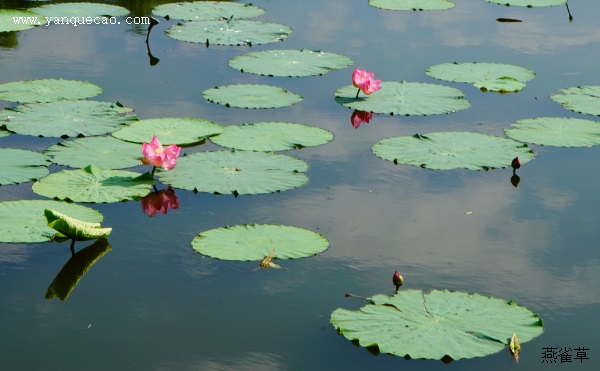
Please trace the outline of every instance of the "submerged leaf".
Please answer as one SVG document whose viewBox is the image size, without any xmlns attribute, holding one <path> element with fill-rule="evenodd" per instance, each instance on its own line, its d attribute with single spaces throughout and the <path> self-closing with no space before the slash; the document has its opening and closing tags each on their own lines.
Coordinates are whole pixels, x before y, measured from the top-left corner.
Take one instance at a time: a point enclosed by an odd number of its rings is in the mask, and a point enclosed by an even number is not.
<svg viewBox="0 0 600 371">
<path fill-rule="evenodd" d="M 418 290 L 399 291 L 394 296 L 378 295 L 368 299 L 369 304 L 355 311 L 338 308 L 331 314 L 330 323 L 348 340 L 357 341 L 363 347 L 377 346 L 381 352 L 403 357 L 434 359 L 449 357 L 455 360 L 485 356 L 502 350 L 508 343 L 512 332 L 518 332 L 522 342 L 532 340 L 543 332 L 542 320 L 529 309 L 516 305 L 513 300 L 508 301 L 476 294 L 470 295 L 466 293 L 434 290 L 426 294 Z"/>
<path fill-rule="evenodd" d="M 53 228 L 63 236 L 72 240 L 77 241 L 93 240 L 100 238 L 106 238 L 111 232 L 113 228 L 101 228 L 100 223 L 92 222 L 87 222 L 74 218 L 68 216 L 55 210 L 45 208 L 44 213 L 49 227 Z"/>
</svg>

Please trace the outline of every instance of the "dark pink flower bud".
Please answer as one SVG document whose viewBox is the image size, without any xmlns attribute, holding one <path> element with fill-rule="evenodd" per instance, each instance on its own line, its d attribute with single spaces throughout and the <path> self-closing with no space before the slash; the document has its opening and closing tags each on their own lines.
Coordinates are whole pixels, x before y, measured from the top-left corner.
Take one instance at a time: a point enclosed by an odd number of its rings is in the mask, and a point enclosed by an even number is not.
<svg viewBox="0 0 600 371">
<path fill-rule="evenodd" d="M 515 170 L 520 168 L 522 164 L 521 160 L 517 157 L 515 157 L 512 161 L 512 163 L 511 164 L 513 169 Z"/>
<path fill-rule="evenodd" d="M 397 292 L 399 289 L 399 287 L 403 285 L 403 278 L 400 272 L 399 271 L 395 271 L 393 278 L 393 283 L 395 286 Z"/>
</svg>

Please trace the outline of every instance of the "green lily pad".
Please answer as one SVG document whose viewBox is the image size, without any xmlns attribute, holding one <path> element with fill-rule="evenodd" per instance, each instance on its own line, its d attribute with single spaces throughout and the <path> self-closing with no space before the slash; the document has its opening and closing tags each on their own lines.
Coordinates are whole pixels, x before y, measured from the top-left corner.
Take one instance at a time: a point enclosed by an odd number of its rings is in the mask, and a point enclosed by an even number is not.
<svg viewBox="0 0 600 371">
<path fill-rule="evenodd" d="M 554 94 L 550 95 L 550 98 L 564 107 L 575 112 L 590 115 L 600 116 L 600 86 L 580 86 L 576 87 L 566 88 L 559 91 L 563 94 Z"/>
<path fill-rule="evenodd" d="M 329 245 L 328 239 L 319 234 L 302 228 L 278 225 L 240 225 L 209 230 L 201 233 L 193 239 L 192 246 L 194 250 L 204 255 L 223 260 L 248 261 L 263 259 L 275 248 L 274 259 L 292 259 L 313 256 L 327 249 Z"/>
<path fill-rule="evenodd" d="M 50 158 L 40 153 L 28 150 L 5 148 L 0 148 L 0 157 L 3 161 L 0 165 L 0 185 L 15 184 L 26 182 L 43 178 L 50 173 L 47 166 L 51 164 Z"/>
<path fill-rule="evenodd" d="M 378 157 L 397 163 L 418 166 L 425 168 L 440 170 L 458 169 L 462 168 L 473 170 L 486 170 L 511 166 L 512 160 L 518 156 L 523 164 L 534 158 L 534 153 L 527 145 L 514 140 L 490 135 L 468 132 L 438 132 L 422 135 L 416 134 L 412 136 L 394 137 L 381 140 L 372 147 L 372 152 Z"/>
<path fill-rule="evenodd" d="M 6 130 L 2 127 L 0 127 L 0 138 L 8 136 L 11 134 L 8 130 Z"/>
<path fill-rule="evenodd" d="M 480 80 L 475 82 L 474 86 L 485 92 L 486 91 L 505 93 L 512 92 L 517 92 L 523 89 L 527 85 L 522 82 L 512 78 L 506 77 L 501 77 L 503 78 Z"/>
<path fill-rule="evenodd" d="M 38 80 L 29 80 L 12 82 L 0 84 L 0 99 L 8 101 L 24 103 L 30 103 L 49 102 L 68 99 L 81 99 L 93 97 L 98 95 L 103 91 L 100 87 L 89 82 L 73 80 L 53 79 L 42 79 Z"/>
<path fill-rule="evenodd" d="M 100 238 L 105 238 L 112 232 L 112 228 L 101 228 L 99 222 L 86 222 L 69 216 L 52 209 L 45 209 L 44 213 L 49 227 L 57 231 L 57 236 L 67 238 L 76 241 L 94 240 Z"/>
<path fill-rule="evenodd" d="M 558 117 L 540 117 L 536 118 L 519 120 L 509 129 L 505 130 L 506 135 L 511 138 L 522 142 L 531 143 L 547 146 L 568 147 L 590 147 L 600 144 L 600 122 L 582 119 Z"/>
<path fill-rule="evenodd" d="M 351 85 L 338 89 L 335 93 L 336 102 L 352 109 L 371 112 L 406 115 L 430 115 L 451 113 L 465 109 L 470 106 L 470 102 L 464 98 L 463 94 L 460 90 L 442 85 L 401 81 L 403 82 L 382 82 L 380 90 L 366 96 L 361 92 L 356 99 L 357 88 Z"/>
<path fill-rule="evenodd" d="M 125 16 L 131 13 L 127 9 L 119 6 L 99 3 L 61 3 L 59 4 L 50 4 L 30 9 L 35 11 L 47 17 L 116 17 Z"/>
<path fill-rule="evenodd" d="M 150 142 L 153 136 L 157 135 L 165 146 L 173 144 L 183 146 L 198 143 L 207 138 L 220 134 L 223 130 L 223 126 L 217 123 L 211 121 L 195 118 L 158 118 L 137 121 L 111 134 L 119 139 L 131 142 L 138 143 Z"/>
<path fill-rule="evenodd" d="M 240 150 L 267 151 L 279 151 L 310 146 L 316 146 L 328 143 L 333 139 L 333 134 L 326 130 L 311 126 L 293 123 L 279 122 L 261 122 L 238 125 L 226 126 L 223 133 L 215 137 L 211 138 L 211 141 L 219 145 Z"/>
<path fill-rule="evenodd" d="M 568 0 L 484 0 L 490 3 L 493 3 L 501 5 L 511 6 L 534 7 L 538 7 L 557 6 L 566 4 Z"/>
<path fill-rule="evenodd" d="M 61 142 L 46 149 L 44 153 L 52 157 L 52 161 L 57 164 L 67 166 L 74 168 L 82 168 L 92 163 L 100 168 L 109 169 L 121 169 L 136 166 L 141 164 L 140 158 L 142 157 L 141 146 L 137 144 L 128 143 L 112 137 L 89 137 L 87 138 L 80 138 Z"/>
<path fill-rule="evenodd" d="M 2 111 L 4 118 L 9 119 L 4 123 L 8 129 L 19 134 L 48 137 L 70 137 L 103 135 L 117 130 L 123 126 L 138 120 L 136 115 L 131 114 L 132 108 L 124 107 L 119 103 L 115 103 L 81 100 L 66 100 L 47 103 L 36 103 L 26 104 Z"/>
<path fill-rule="evenodd" d="M 154 181 L 153 177 L 149 173 L 141 174 L 129 171 L 102 169 L 90 164 L 84 168 L 76 170 L 63 170 L 48 176 L 33 184 L 32 189 L 35 193 L 46 197 L 77 202 L 100 203 L 109 203 L 135 199 L 144 196 L 149 193 Z"/>
<path fill-rule="evenodd" d="M 374 7 L 380 8 L 386 10 L 411 10 L 415 11 L 432 10 L 443 10 L 452 8 L 456 5 L 452 1 L 446 0 L 369 0 L 369 4 Z"/>
<path fill-rule="evenodd" d="M 63 301 L 67 299 L 78 283 L 92 266 L 107 252 L 113 249 L 106 239 L 99 239 L 91 245 L 82 249 L 73 255 L 60 271 L 48 288 L 44 298 L 48 299 L 52 299 L 56 297 Z"/>
<path fill-rule="evenodd" d="M 203 21 L 228 19 L 232 17 L 235 19 L 242 18 L 248 18 L 257 17 L 265 13 L 263 9 L 251 4 L 231 3 L 227 2 L 205 1 L 197 1 L 186 3 L 173 3 L 156 6 L 151 13 L 167 18 L 174 19 L 179 19 L 191 21 Z"/>
<path fill-rule="evenodd" d="M 503 350 L 510 340 L 512 333 L 516 334 L 521 344 L 533 339 L 543 333 L 543 323 L 539 316 L 527 308 L 517 305 L 514 301 L 461 292 L 440 291 L 436 290 L 426 294 L 418 290 L 399 291 L 394 296 L 376 295 L 368 299 L 369 304 L 355 311 L 339 308 L 333 311 L 330 321 L 340 334 L 352 341 L 357 340 L 362 347 L 377 346 L 381 352 L 403 357 L 426 359 L 440 359 L 448 357 L 455 360 L 486 356 Z"/>
<path fill-rule="evenodd" d="M 5 32 L 27 30 L 42 24 L 43 16 L 35 12 L 28 10 L 22 10 L 0 9 L 0 32 Z M 21 18 L 19 19 L 24 20 L 19 24 L 15 22 L 13 17 L 39 17 L 37 21 L 38 24 L 31 24 L 28 22 L 34 18 L 29 18 L 25 19 Z"/>
<path fill-rule="evenodd" d="M 322 75 L 333 70 L 345 68 L 354 64 L 353 60 L 345 56 L 333 53 L 328 53 L 320 51 L 313 51 L 306 49 L 300 50 L 267 50 L 240 55 L 229 60 L 229 65 L 233 68 L 246 72 L 268 76 L 274 76 L 293 77 Z"/>
<path fill-rule="evenodd" d="M 44 213 L 45 209 L 53 209 L 76 218 L 87 222 L 96 223 L 102 222 L 103 218 L 101 213 L 91 208 L 71 203 L 46 200 L 22 200 L 18 201 L 10 201 L 0 202 L 0 242 L 11 243 L 33 243 L 49 241 L 57 237 L 57 232 L 48 226 Z"/>
<path fill-rule="evenodd" d="M 277 192 L 297 188 L 305 184 L 309 179 L 303 172 L 308 169 L 307 162 L 288 156 L 260 152 L 238 151 L 214 151 L 212 152 L 197 152 L 179 158 L 177 166 L 173 170 L 166 172 L 160 172 L 158 176 L 162 182 L 177 188 L 202 192 L 225 194 L 260 194 Z"/>
<path fill-rule="evenodd" d="M 230 21 L 192 21 L 181 24 L 174 25 L 166 30 L 166 34 L 170 37 L 174 39 L 187 42 L 212 44 L 233 46 L 246 45 L 257 45 L 277 42 L 285 40 L 292 33 L 292 29 L 286 26 L 269 22 L 250 21 L 240 20 L 232 20 Z"/>
<path fill-rule="evenodd" d="M 202 92 L 202 96 L 209 101 L 215 103 L 224 105 L 228 107 L 232 106 L 234 107 L 260 109 L 284 107 L 296 104 L 304 100 L 301 96 L 275 86 L 252 84 L 238 84 L 211 88 Z"/>
<path fill-rule="evenodd" d="M 525 86 L 524 82 L 532 79 L 536 76 L 533 71 L 523 67 L 506 64 L 474 62 L 465 62 L 461 63 L 448 63 L 435 65 L 426 69 L 426 74 L 434 78 L 447 81 L 473 83 L 477 88 L 500 92 L 514 92 L 519 91 Z"/>
</svg>

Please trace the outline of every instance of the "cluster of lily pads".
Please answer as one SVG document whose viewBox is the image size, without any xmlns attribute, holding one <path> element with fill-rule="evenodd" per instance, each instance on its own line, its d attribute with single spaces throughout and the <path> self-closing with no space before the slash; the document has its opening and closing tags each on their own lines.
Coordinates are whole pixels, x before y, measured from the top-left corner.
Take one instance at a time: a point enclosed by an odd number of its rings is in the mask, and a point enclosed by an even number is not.
<svg viewBox="0 0 600 371">
<path fill-rule="evenodd" d="M 0 185 L 33 182 L 34 193 L 54 200 L 27 200 L 0 202 L 0 242 L 39 242 L 69 238 L 73 241 L 98 238 L 94 252 L 80 259 L 89 263 L 70 274 L 80 278 L 94 261 L 111 248 L 106 241 L 109 231 L 99 227 L 103 216 L 93 209 L 70 202 L 95 203 L 140 200 L 150 216 L 179 206 L 173 189 L 236 195 L 270 193 L 298 188 L 308 182 L 306 161 L 273 152 L 326 144 L 334 138 L 328 130 L 296 123 L 264 122 L 225 126 L 199 118 L 159 118 L 139 121 L 132 109 L 117 103 L 88 100 L 102 92 L 100 87 L 86 82 L 65 80 L 33 80 L 0 84 L 0 99 L 22 104 L 0 111 L 0 137 L 13 133 L 64 139 L 41 153 L 11 148 L 0 148 L 3 160 Z M 416 358 L 470 358 L 494 353 L 505 347 L 516 332 L 522 343 L 542 334 L 542 320 L 528 309 L 504 300 L 458 292 L 402 290 L 391 296 L 377 295 L 367 299 L 368 305 L 356 311 L 337 309 L 331 314 L 331 323 L 346 337 L 365 346 L 377 345 L 382 352 Z M 537 118 L 520 120 L 504 132 L 509 138 L 466 132 L 442 132 L 384 139 L 371 147 L 374 154 L 386 160 L 431 169 L 492 169 L 510 166 L 516 156 L 525 164 L 535 156 L 526 143 L 561 146 L 597 146 L 600 122 L 568 118 Z M 157 16 L 187 21 L 167 29 L 167 35 L 178 40 L 213 45 L 253 45 L 284 41 L 293 30 L 275 23 L 241 20 L 262 15 L 264 10 L 252 5 L 224 2 L 193 2 L 161 5 L 152 10 Z M 289 259 L 316 255 L 329 247 L 326 237 L 305 229 L 289 226 L 252 224 L 224 227 L 199 233 L 190 244 L 201 254 L 224 260 L 261 261 L 260 267 L 274 267 L 269 258 Z M 355 83 L 336 90 L 335 101 L 354 110 L 353 117 L 369 121 L 372 113 L 396 115 L 428 115 L 453 113 L 471 106 L 459 89 L 430 83 L 382 81 L 365 96 L 358 96 Z M 353 65 L 352 59 L 331 52 L 304 50 L 266 50 L 233 57 L 228 65 L 245 73 L 296 77 L 320 75 Z M 428 76 L 451 82 L 470 82 L 483 91 L 519 92 L 536 74 L 522 67 L 489 63 L 448 63 L 427 68 Z M 301 96 L 270 85 L 241 84 L 211 88 L 201 93 L 206 100 L 227 106 L 260 109 L 288 106 L 303 101 Z M 150 160 L 152 150 L 144 150 L 146 161 L 158 168 L 156 178 L 170 187 L 157 191 L 153 171 L 142 174 L 124 169 L 141 165 L 142 143 L 148 143 L 156 135 L 164 144 L 187 148 L 203 143 L 207 139 L 230 150 L 195 152 L 168 158 L 168 165 Z M 567 88 L 550 97 L 570 110 L 600 116 L 600 86 Z M 454 4 L 444 0 L 419 1 L 419 9 L 410 1 L 370 0 L 371 6 L 395 10 L 448 9 Z M 49 288 L 47 296 L 65 299 L 73 288 L 72 279 L 66 289 Z M 62 3 L 34 8 L 40 14 L 53 14 Z M 48 166 L 52 163 L 72 168 L 49 174 Z M 566 1 L 539 1 L 544 5 L 565 5 Z M 108 14 L 123 15 L 122 11 L 112 8 Z M 528 5 L 516 0 L 509 5 Z"/>
</svg>

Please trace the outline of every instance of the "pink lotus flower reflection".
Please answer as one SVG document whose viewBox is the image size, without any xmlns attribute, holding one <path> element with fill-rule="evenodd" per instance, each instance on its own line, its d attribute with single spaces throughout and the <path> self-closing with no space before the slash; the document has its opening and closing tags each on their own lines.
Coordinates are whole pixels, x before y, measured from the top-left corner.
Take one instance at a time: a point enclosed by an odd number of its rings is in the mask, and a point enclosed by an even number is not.
<svg viewBox="0 0 600 371">
<path fill-rule="evenodd" d="M 352 113 L 351 120 L 352 126 L 356 129 L 363 123 L 369 123 L 372 118 L 372 112 L 362 111 L 358 110 L 356 110 Z"/>
<path fill-rule="evenodd" d="M 140 160 L 145 164 L 150 164 L 154 166 L 152 173 L 153 175 L 156 168 L 160 167 L 166 170 L 170 170 L 176 166 L 176 161 L 179 156 L 181 148 L 175 145 L 169 145 L 165 149 L 155 135 L 150 143 L 143 143 L 142 148 L 142 153 L 145 157 Z"/>
<path fill-rule="evenodd" d="M 159 210 L 163 214 L 167 214 L 168 209 L 179 209 L 179 201 L 174 191 L 171 187 L 169 187 L 158 192 L 153 192 L 147 195 L 141 199 L 142 211 L 150 217 L 152 217 L 156 215 Z"/>
</svg>

